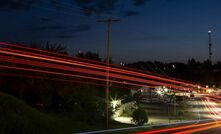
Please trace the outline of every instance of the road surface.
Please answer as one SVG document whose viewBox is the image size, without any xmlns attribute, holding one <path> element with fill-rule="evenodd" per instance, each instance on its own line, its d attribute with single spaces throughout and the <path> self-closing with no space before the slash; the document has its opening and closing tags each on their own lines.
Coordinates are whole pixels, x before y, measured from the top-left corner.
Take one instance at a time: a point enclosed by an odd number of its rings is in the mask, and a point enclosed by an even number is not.
<svg viewBox="0 0 221 134">
<path fill-rule="evenodd" d="M 209 96 L 204 96 L 202 99 L 203 103 L 210 114 L 213 121 L 206 122 L 194 124 L 190 124 L 181 126 L 175 126 L 168 128 L 163 128 L 155 130 L 152 130 L 144 132 L 139 132 L 136 134 L 221 134 L 221 111 L 220 107 L 221 97 L 216 95 L 211 95 Z"/>
</svg>

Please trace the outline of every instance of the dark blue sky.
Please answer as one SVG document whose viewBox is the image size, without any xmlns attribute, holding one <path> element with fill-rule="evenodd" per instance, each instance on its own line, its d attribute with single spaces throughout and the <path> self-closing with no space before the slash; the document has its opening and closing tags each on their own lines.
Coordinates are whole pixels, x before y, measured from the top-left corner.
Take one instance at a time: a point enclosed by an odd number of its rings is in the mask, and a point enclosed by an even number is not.
<svg viewBox="0 0 221 134">
<path fill-rule="evenodd" d="M 21 42 L 25 43 L 50 41 L 52 43 L 60 43 L 66 45 L 71 54 L 79 52 L 77 50 L 98 52 L 103 58 L 105 54 L 106 25 L 101 23 L 97 23 L 95 19 L 104 19 L 108 16 L 116 17 L 121 19 L 121 21 L 113 24 L 111 36 L 111 57 L 117 62 L 122 61 L 129 62 L 141 60 L 157 60 L 165 62 L 173 62 L 171 61 L 186 62 L 190 57 L 202 61 L 208 58 L 208 36 L 207 31 L 211 28 L 213 32 L 212 37 L 212 47 L 213 55 L 212 57 L 214 61 L 221 60 L 221 1 L 219 0 L 149 0 L 139 5 L 134 5 L 131 0 L 115 0 L 116 2 L 110 9 L 106 7 L 98 12 L 97 15 L 93 13 L 89 16 L 85 16 L 81 10 L 82 5 L 78 5 L 73 2 L 75 0 L 64 0 L 60 3 L 55 0 L 50 1 L 44 0 L 37 0 L 33 3 L 28 0 L 24 0 L 24 3 L 13 3 L 12 0 L 2 0 L 6 2 L 0 3 L 0 41 L 11 42 Z M 146 0 L 140 0 L 141 2 Z"/>
</svg>

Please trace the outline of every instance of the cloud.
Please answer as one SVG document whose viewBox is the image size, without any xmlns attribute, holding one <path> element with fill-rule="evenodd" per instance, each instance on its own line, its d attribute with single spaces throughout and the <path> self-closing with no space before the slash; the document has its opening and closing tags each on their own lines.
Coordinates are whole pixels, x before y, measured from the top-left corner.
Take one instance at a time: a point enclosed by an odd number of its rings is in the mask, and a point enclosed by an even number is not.
<svg viewBox="0 0 221 134">
<path fill-rule="evenodd" d="M 88 16 L 92 15 L 111 14 L 113 13 L 111 12 L 118 12 L 123 10 L 119 9 L 119 6 L 122 5 L 125 7 L 131 7 L 131 5 L 137 6 L 144 5 L 147 1 L 151 1 L 149 0 L 129 0 L 130 2 L 123 1 L 119 0 L 67 0 L 69 1 L 68 3 L 79 6 L 82 9 L 80 9 L 84 15 Z M 23 10 L 30 9 L 34 4 L 38 3 L 42 3 L 42 1 L 40 0 L 0 0 L 0 11 L 6 11 L 19 10 Z M 60 0 L 49 0 L 52 6 L 51 7 L 55 8 L 58 10 L 65 10 L 67 13 L 69 10 L 68 6 L 62 1 Z M 136 15 L 138 14 L 136 14 L 128 11 L 127 16 Z M 121 14 L 125 15 L 125 12 L 122 12 Z M 72 10 L 69 11 L 72 12 Z"/>
<path fill-rule="evenodd" d="M 117 5 L 118 0 L 92 0 L 94 1 L 90 0 L 92 1 L 88 0 L 75 0 L 76 4 L 81 7 L 83 12 L 84 12 L 85 15 L 90 15 L 94 14 L 98 15 L 100 14 L 109 12 L 114 10 L 116 3 Z"/>
<path fill-rule="evenodd" d="M 95 15 L 106 14 L 112 14 L 112 12 L 121 11 L 121 9 L 119 9 L 119 6 L 122 7 L 140 6 L 145 4 L 147 2 L 151 0 L 130 0 L 131 2 L 122 1 L 118 0 L 74 0 L 77 5 L 82 8 L 82 10 L 84 14 L 89 16 L 95 14 Z M 127 15 L 129 16 L 134 15 L 138 15 L 138 13 L 132 12 L 128 12 Z M 123 15 L 125 15 L 125 12 L 123 12 Z"/>
<path fill-rule="evenodd" d="M 40 26 L 31 28 L 31 31 L 40 31 L 53 30 L 61 30 L 69 28 L 69 26 L 57 25 L 43 25 L 45 26 Z"/>
<path fill-rule="evenodd" d="M 38 1 L 39 0 L 1 0 L 0 3 L 0 11 L 5 11 L 16 10 L 25 9 L 29 9 L 32 5 Z"/>
<path fill-rule="evenodd" d="M 80 32 L 89 31 L 91 28 L 91 26 L 85 24 L 79 25 L 51 25 L 47 24 L 49 25 L 45 25 L 34 27 L 33 27 L 29 30 L 36 32 L 49 31 L 49 32 L 51 31 L 56 32 L 54 31 L 58 32 L 63 35 L 64 34 L 71 34 Z"/>
</svg>

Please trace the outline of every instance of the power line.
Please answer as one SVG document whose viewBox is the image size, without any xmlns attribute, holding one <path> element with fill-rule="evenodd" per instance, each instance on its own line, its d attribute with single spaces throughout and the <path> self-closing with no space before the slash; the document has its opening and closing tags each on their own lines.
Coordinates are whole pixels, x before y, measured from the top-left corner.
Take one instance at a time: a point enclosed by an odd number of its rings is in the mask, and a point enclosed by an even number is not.
<svg viewBox="0 0 221 134">
<path fill-rule="evenodd" d="M 60 2 L 62 1 L 58 2 L 59 5 L 57 6 L 62 8 L 67 10 L 65 11 L 69 11 L 68 10 L 75 12 L 73 13 L 83 14 L 80 16 L 89 17 L 89 15 L 88 16 L 84 14 L 86 13 L 89 12 L 91 12 L 90 9 L 84 8 L 79 7 L 75 5 L 75 7 L 73 2 L 73 4 L 65 2 Z M 109 15 L 104 15 L 100 14 L 95 16 L 94 15 L 90 15 L 90 16 L 97 17 L 101 17 L 108 18 L 111 16 Z M 40 2 L 44 3 L 51 4 L 46 2 L 46 1 L 42 1 Z M 77 8 L 79 10 L 74 10 Z M 60 11 L 62 11 L 61 9 Z"/>
<path fill-rule="evenodd" d="M 66 10 L 57 10 L 53 8 L 49 8 L 44 6 L 39 6 L 33 5 L 33 7 L 40 9 L 46 10 L 49 11 L 59 13 L 57 12 L 61 13 L 60 12 L 67 15 L 71 16 L 75 16 L 76 18 L 76 16 L 83 17 L 87 18 L 87 16 L 81 14 L 81 12 L 77 12 L 77 11 L 72 9 L 71 8 L 72 12 L 67 11 L 69 10 L 64 11 Z M 23 1 L 21 1 L 25 4 L 27 4 L 27 2 Z M 91 19 L 96 20 L 96 18 L 88 18 Z"/>
</svg>

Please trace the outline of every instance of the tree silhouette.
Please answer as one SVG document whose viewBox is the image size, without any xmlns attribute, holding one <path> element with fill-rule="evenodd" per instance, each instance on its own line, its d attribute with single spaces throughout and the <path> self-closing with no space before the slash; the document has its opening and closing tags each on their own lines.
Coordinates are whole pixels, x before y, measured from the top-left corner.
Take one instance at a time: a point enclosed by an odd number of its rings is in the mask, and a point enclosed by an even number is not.
<svg viewBox="0 0 221 134">
<path fill-rule="evenodd" d="M 48 42 L 47 42 L 45 47 L 42 49 L 49 51 L 63 54 L 67 54 L 66 49 L 67 48 L 60 44 L 51 44 Z"/>
</svg>

